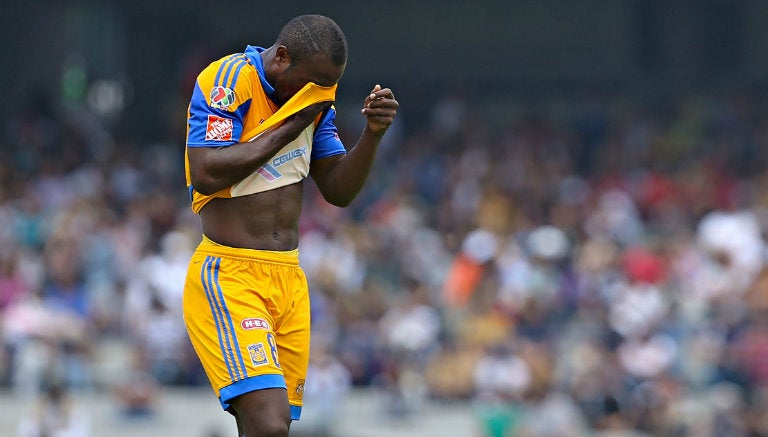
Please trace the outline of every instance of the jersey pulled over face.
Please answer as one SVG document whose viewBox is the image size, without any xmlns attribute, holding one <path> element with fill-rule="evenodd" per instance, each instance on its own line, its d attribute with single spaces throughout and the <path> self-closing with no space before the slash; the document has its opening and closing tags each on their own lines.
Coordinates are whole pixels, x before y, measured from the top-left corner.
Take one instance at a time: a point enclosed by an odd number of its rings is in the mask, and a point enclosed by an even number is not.
<svg viewBox="0 0 768 437">
<path fill-rule="evenodd" d="M 311 82 L 324 87 L 331 87 L 338 83 L 345 70 L 345 65 L 335 65 L 329 56 L 325 55 L 315 55 L 313 58 L 293 64 L 275 76 L 275 91 L 272 99 L 280 104 L 288 101 L 292 97 L 308 83 Z"/>
<path fill-rule="evenodd" d="M 186 147 L 237 147 L 238 143 L 251 141 L 300 110 L 314 103 L 335 100 L 336 86 L 321 86 L 311 82 L 307 83 L 281 106 L 278 102 L 275 89 L 267 82 L 260 54 L 264 48 L 248 46 L 244 52 L 226 56 L 210 64 L 198 76 L 188 110 Z M 275 154 L 266 164 L 238 183 L 211 195 L 204 195 L 197 192 L 191 182 L 188 156 L 185 163 L 186 178 L 194 212 L 199 212 L 212 198 L 243 196 L 286 186 L 300 181 L 308 175 L 310 161 L 347 152 L 338 136 L 335 124 L 335 109 L 332 107 L 320 115 L 316 123 L 309 125 L 298 137 Z"/>
</svg>

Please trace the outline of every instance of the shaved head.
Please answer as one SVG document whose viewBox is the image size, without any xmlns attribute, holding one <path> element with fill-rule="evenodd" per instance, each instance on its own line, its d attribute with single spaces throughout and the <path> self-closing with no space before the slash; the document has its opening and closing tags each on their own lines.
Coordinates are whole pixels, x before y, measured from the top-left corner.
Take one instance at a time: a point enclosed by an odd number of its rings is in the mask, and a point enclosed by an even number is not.
<svg viewBox="0 0 768 437">
<path fill-rule="evenodd" d="M 291 57 L 291 64 L 296 64 L 312 58 L 318 54 L 327 55 L 336 66 L 345 65 L 347 58 L 347 43 L 346 38 L 340 27 L 330 18 L 320 15 L 303 15 L 294 18 L 285 25 L 277 37 L 276 44 L 285 46 Z"/>
</svg>

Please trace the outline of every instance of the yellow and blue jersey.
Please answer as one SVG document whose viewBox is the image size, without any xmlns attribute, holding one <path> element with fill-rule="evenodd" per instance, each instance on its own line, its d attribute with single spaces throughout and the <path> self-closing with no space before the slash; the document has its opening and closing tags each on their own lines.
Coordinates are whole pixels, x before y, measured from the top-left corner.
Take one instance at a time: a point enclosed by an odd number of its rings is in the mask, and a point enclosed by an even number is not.
<svg viewBox="0 0 768 437">
<path fill-rule="evenodd" d="M 267 82 L 260 54 L 266 49 L 247 45 L 245 52 L 226 56 L 212 63 L 198 75 L 188 109 L 186 147 L 228 147 L 255 139 L 260 134 L 279 124 L 289 116 L 314 103 L 335 100 L 336 85 L 324 88 L 310 82 L 280 108 L 273 100 L 274 88 Z M 276 153 L 270 161 L 240 182 L 211 195 L 203 195 L 195 191 L 191 182 L 188 157 L 185 163 L 187 185 L 192 199 L 192 209 L 197 213 L 210 200 L 217 197 L 238 197 L 277 188 L 298 182 L 308 176 L 310 161 L 347 152 L 339 138 L 335 124 L 335 108 L 331 107 L 322 114 L 293 141 Z"/>
</svg>

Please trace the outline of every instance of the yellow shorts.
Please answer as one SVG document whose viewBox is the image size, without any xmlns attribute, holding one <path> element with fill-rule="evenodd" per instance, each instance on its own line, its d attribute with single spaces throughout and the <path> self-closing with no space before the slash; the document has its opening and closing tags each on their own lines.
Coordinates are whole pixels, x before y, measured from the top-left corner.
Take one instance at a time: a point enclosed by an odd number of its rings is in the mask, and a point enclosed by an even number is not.
<svg viewBox="0 0 768 437">
<path fill-rule="evenodd" d="M 204 237 L 191 258 L 184 287 L 183 304 L 184 319 L 191 342 L 224 409 L 228 409 L 230 400 L 247 392 L 270 388 L 286 388 L 293 420 L 298 420 L 301 412 L 304 383 L 308 365 L 310 334 L 310 307 L 307 281 L 298 261 L 298 250 L 283 252 L 233 248 L 218 244 Z"/>
</svg>

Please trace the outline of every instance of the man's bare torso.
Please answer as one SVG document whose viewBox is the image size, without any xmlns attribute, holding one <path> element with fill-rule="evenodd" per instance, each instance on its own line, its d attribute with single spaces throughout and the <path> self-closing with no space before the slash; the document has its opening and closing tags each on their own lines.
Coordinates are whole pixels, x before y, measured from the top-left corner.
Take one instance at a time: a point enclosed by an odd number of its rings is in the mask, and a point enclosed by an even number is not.
<svg viewBox="0 0 768 437">
<path fill-rule="evenodd" d="M 240 197 L 228 198 L 217 198 L 210 201 L 200 212 L 203 233 L 213 241 L 227 246 L 265 250 L 275 250 L 282 251 L 295 249 L 298 245 L 298 224 L 301 207 L 303 184 L 299 182 L 294 184 L 271 190 Z"/>
</svg>

